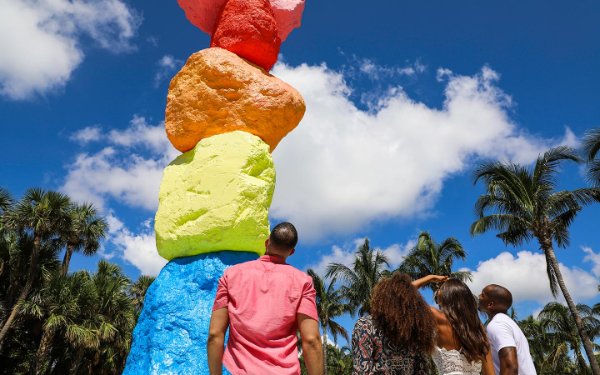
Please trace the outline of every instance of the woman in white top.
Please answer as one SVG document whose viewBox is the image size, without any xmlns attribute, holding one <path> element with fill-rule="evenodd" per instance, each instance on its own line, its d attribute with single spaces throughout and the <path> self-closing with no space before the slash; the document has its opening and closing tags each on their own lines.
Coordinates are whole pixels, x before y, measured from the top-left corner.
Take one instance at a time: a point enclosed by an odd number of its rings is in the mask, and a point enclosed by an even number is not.
<svg viewBox="0 0 600 375">
<path fill-rule="evenodd" d="M 440 308 L 430 307 L 436 323 L 437 333 L 436 339 L 437 346 L 432 356 L 440 375 L 495 375 L 488 338 L 484 327 L 478 315 L 477 300 L 468 287 L 461 281 L 443 276 L 429 275 L 413 282 L 414 287 L 419 288 L 432 282 L 443 282 L 434 296 Z"/>
</svg>

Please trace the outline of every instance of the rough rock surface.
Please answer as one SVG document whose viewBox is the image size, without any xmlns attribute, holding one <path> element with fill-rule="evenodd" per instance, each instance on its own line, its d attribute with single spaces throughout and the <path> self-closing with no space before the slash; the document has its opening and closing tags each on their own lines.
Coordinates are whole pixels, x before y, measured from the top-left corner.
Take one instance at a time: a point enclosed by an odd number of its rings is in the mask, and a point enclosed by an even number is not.
<svg viewBox="0 0 600 375">
<path fill-rule="evenodd" d="M 143 308 L 133 333 L 133 340 L 124 374 L 129 375 L 168 374 L 208 374 L 206 346 L 211 312 L 218 280 L 228 266 L 255 259 L 257 254 L 251 253 L 222 251 L 218 253 L 175 259 L 166 265 L 147 291 Z"/>
<path fill-rule="evenodd" d="M 277 30 L 277 26 L 269 0 L 228 0 L 221 14 L 211 40 L 211 47 L 220 47 L 235 53 L 239 56 L 269 71 L 276 62 L 281 43 Z"/>
<path fill-rule="evenodd" d="M 159 205 L 155 221 L 156 244 L 160 255 L 169 260 L 174 258 L 224 250 L 250 251 L 262 255 L 264 251 L 264 241 L 268 238 L 269 230 L 268 214 L 275 183 L 275 171 L 273 161 L 267 145 L 259 138 L 246 132 L 236 131 L 203 139 L 193 150 L 183 154 L 177 158 L 165 168 L 159 194 Z"/>
<path fill-rule="evenodd" d="M 284 136 L 297 126 L 305 113 L 305 104 L 301 95 L 291 86 L 231 52 L 220 48 L 208 48 L 192 55 L 181 70 L 171 81 L 167 98 L 165 127 L 169 139 L 175 148 L 183 152 L 190 150 L 202 139 L 214 135 L 236 130 L 243 130 L 258 136 L 268 143 L 272 151 Z"/>
<path fill-rule="evenodd" d="M 186 16 L 191 23 L 210 35 L 213 33 L 219 16 L 227 0 L 178 0 L 179 5 L 185 12 Z M 305 3 L 305 0 L 270 0 L 271 5 L 277 22 L 279 38 L 284 41 L 292 30 L 300 26 Z"/>
</svg>

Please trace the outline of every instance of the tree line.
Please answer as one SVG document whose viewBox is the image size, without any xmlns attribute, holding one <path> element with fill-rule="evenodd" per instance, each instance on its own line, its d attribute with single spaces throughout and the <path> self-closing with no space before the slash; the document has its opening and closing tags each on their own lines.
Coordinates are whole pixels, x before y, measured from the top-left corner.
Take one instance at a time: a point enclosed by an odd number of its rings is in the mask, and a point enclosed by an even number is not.
<svg viewBox="0 0 600 375">
<path fill-rule="evenodd" d="M 17 201 L 4 189 L 0 188 L 0 370 L 13 374 L 118 374 L 122 372 L 131 343 L 132 332 L 142 307 L 145 293 L 153 279 L 144 275 L 134 282 L 117 266 L 101 259 L 96 272 L 80 271 L 68 273 L 73 253 L 94 254 L 107 234 L 108 225 L 92 205 L 75 203 L 67 196 L 58 192 L 30 189 Z M 599 347 L 594 341 L 600 334 L 600 306 L 575 305 L 566 286 L 554 251 L 554 247 L 565 248 L 569 242 L 569 227 L 584 206 L 600 201 L 600 128 L 588 133 L 584 141 L 584 157 L 568 147 L 554 148 L 539 156 L 533 168 L 510 163 L 494 162 L 481 165 L 475 172 L 474 183 L 483 183 L 486 191 L 475 202 L 476 218 L 470 229 L 472 236 L 493 230 L 505 244 L 516 246 L 534 239 L 546 257 L 549 287 L 554 296 L 562 295 L 568 304 L 549 303 L 536 318 L 530 316 L 519 322 L 529 340 L 539 374 L 600 374 L 594 352 Z M 428 232 L 422 232 L 416 245 L 397 269 L 391 269 L 385 255 L 371 248 L 368 240 L 358 248 L 351 266 L 332 262 L 323 276 L 309 270 L 315 285 L 321 326 L 325 343 L 331 336 L 335 344 L 339 335 L 349 341 L 348 333 L 335 319 L 346 313 L 362 315 L 369 311 L 371 290 L 380 279 L 394 272 L 403 272 L 417 278 L 430 274 L 446 275 L 468 280 L 470 273 L 453 270 L 454 260 L 466 258 L 467 254 L 458 240 L 449 238 L 437 243 Z M 557 178 L 561 162 L 586 162 L 590 186 L 572 190 L 556 190 Z M 324 344 L 325 373 L 348 374 L 351 370 L 350 348 Z"/>
<path fill-rule="evenodd" d="M 120 374 L 123 370 L 131 342 L 132 331 L 142 307 L 145 291 L 154 279 L 143 275 L 133 283 L 117 265 L 101 260 L 95 273 L 86 271 L 68 272 L 71 258 L 75 251 L 88 255 L 95 254 L 108 229 L 107 223 L 90 204 L 76 204 L 65 194 L 30 188 L 20 200 L 15 201 L 5 189 L 0 189 L 0 372 L 8 374 Z M 58 257 L 64 252 L 62 260 Z"/>
</svg>

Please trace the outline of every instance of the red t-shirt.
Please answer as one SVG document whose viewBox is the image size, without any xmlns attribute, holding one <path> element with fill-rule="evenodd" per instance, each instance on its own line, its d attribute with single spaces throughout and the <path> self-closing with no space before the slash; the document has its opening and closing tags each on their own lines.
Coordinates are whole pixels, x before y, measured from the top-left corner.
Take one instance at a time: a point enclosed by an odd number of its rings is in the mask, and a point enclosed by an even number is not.
<svg viewBox="0 0 600 375">
<path fill-rule="evenodd" d="M 298 313 L 304 314 L 318 321 L 318 317 L 315 298 L 316 294 L 311 277 L 287 264 L 279 257 L 265 255 L 256 260 L 229 267 L 220 279 L 212 311 L 222 308 L 227 308 L 229 317 L 229 338 L 223 358 L 223 362 L 228 371 L 235 375 L 245 374 L 260 375 L 272 374 L 277 375 L 300 374 L 297 346 L 297 324 L 296 317 Z"/>
</svg>

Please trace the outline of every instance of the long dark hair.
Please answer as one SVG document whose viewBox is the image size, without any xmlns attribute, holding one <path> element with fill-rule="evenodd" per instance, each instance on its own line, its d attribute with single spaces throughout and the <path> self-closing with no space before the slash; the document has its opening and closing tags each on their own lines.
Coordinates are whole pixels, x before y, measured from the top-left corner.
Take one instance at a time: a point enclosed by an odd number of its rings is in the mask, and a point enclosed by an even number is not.
<svg viewBox="0 0 600 375">
<path fill-rule="evenodd" d="M 449 321 L 453 330 L 461 345 L 463 353 L 468 361 L 483 360 L 489 351 L 489 345 L 486 333 L 478 315 L 477 300 L 465 283 L 457 279 L 450 279 L 441 285 L 438 291 L 436 300 L 439 305 L 441 310 Z"/>
<path fill-rule="evenodd" d="M 406 348 L 413 352 L 432 353 L 435 343 L 434 318 L 429 307 L 418 291 L 412 284 L 411 278 L 407 274 L 394 273 L 391 277 L 381 280 L 373 289 L 371 300 L 371 314 L 375 323 L 385 334 L 386 338 L 397 346 Z"/>
</svg>

